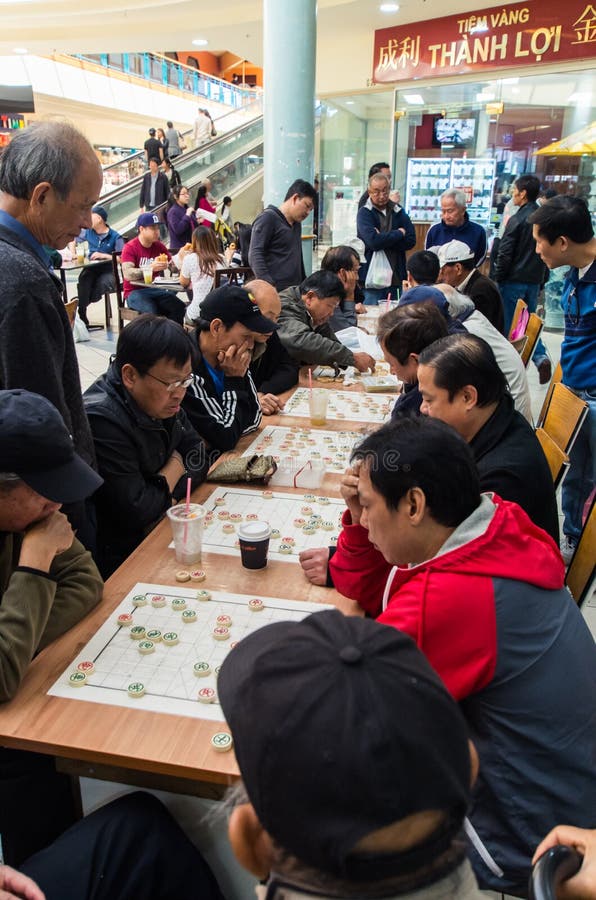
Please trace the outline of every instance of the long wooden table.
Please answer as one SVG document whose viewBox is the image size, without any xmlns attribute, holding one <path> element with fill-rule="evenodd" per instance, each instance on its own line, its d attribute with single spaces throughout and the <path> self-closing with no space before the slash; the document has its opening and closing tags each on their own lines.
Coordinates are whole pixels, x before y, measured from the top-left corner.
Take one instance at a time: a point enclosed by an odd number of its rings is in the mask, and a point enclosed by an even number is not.
<svg viewBox="0 0 596 900">
<path fill-rule="evenodd" d="M 152 713 L 133 708 L 126 708 L 49 696 L 47 691 L 137 581 L 175 586 L 176 563 L 173 550 L 167 549 L 172 536 L 168 522 L 163 520 L 106 583 L 103 600 L 93 612 L 39 655 L 31 664 L 17 695 L 12 701 L 0 706 L 0 745 L 41 752 L 71 761 L 70 770 L 80 774 L 217 797 L 238 773 L 234 753 L 220 754 L 210 748 L 210 737 L 222 727 L 216 723 L 177 715 Z M 334 604 L 347 614 L 358 614 L 358 606 L 333 590 L 311 585 L 295 563 L 270 561 L 266 569 L 255 572 L 242 568 L 239 558 L 206 552 L 201 565 L 207 572 L 206 588 Z M 264 419 L 262 424 L 309 425 L 307 420 L 281 415 Z M 339 475 L 330 475 L 316 492 L 336 495 Z M 193 495 L 193 501 L 202 502 L 217 485 L 203 484 Z M 362 423 L 342 422 L 328 422 L 327 429 L 362 429 Z M 236 450 L 239 454 L 255 437 L 251 434 L 243 438 Z M 342 389 L 339 383 L 325 383 L 331 389 Z M 292 488 L 275 488 L 293 494 Z"/>
</svg>

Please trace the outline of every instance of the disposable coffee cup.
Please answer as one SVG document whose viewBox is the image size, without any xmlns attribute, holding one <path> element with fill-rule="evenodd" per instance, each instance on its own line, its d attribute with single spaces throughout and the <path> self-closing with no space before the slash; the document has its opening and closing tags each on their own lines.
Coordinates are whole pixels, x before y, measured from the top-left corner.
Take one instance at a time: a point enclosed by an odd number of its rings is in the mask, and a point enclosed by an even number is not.
<svg viewBox="0 0 596 900">
<path fill-rule="evenodd" d="M 326 424 L 327 420 L 327 408 L 329 395 L 327 390 L 323 389 L 312 389 L 310 392 L 309 402 L 310 412 L 310 421 L 312 426 L 322 426 Z"/>
<path fill-rule="evenodd" d="M 167 514 L 170 521 L 174 541 L 175 555 L 177 561 L 185 565 L 190 565 L 201 561 L 203 530 L 203 525 L 205 510 L 200 504 L 190 503 L 188 509 L 186 504 L 179 504 L 167 510 Z"/>
<path fill-rule="evenodd" d="M 244 522 L 238 529 L 238 537 L 240 548 L 242 565 L 249 569 L 260 569 L 266 567 L 271 529 L 267 522 L 258 521 Z"/>
</svg>

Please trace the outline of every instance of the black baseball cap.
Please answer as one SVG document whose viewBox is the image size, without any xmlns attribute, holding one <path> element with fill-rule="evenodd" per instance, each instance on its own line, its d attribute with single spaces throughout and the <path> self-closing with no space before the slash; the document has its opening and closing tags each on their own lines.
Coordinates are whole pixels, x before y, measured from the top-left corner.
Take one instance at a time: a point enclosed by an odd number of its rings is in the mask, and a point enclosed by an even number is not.
<svg viewBox="0 0 596 900">
<path fill-rule="evenodd" d="M 0 391 L 0 472 L 14 473 L 39 494 L 53 502 L 68 503 L 80 501 L 94 493 L 104 481 L 75 451 L 73 441 L 59 412 L 45 397 L 20 389 Z"/>
<path fill-rule="evenodd" d="M 260 823 L 282 849 L 321 871 L 354 881 L 376 881 L 423 867 L 447 849 L 461 829 L 470 796 L 470 762 L 467 726 L 459 708 L 414 642 L 404 633 L 370 619 L 345 616 L 336 610 L 324 610 L 297 622 L 278 622 L 264 626 L 242 639 L 224 660 L 218 679 L 218 696 L 232 735 L 242 778 Z M 359 839 L 408 816 L 425 810 L 445 810 L 445 824 L 425 843 L 404 853 L 360 854 L 352 852 Z"/>
<path fill-rule="evenodd" d="M 268 335 L 279 328 L 274 321 L 263 316 L 251 293 L 241 287 L 234 285 L 225 285 L 211 291 L 205 298 L 200 307 L 200 318 L 209 322 L 217 318 L 222 320 L 227 327 L 239 322 L 246 326 L 251 331 Z"/>
</svg>

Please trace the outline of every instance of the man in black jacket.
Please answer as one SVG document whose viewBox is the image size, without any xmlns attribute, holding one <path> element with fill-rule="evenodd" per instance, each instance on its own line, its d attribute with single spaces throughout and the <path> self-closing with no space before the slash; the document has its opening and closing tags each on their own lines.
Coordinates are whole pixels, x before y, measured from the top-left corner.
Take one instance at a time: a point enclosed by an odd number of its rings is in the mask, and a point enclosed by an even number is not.
<svg viewBox="0 0 596 900">
<path fill-rule="evenodd" d="M 194 378 L 185 397 L 183 406 L 191 422 L 210 447 L 221 452 L 233 449 L 242 435 L 256 429 L 261 422 L 262 414 L 257 391 L 249 369 L 255 342 L 265 336 L 269 336 L 278 329 L 275 322 L 263 316 L 250 293 L 236 285 L 226 285 L 211 291 L 202 303 L 194 339 L 200 353 L 195 355 L 193 366 Z"/>
<path fill-rule="evenodd" d="M 100 377 L 85 393 L 84 400 L 94 439 L 99 471 L 105 482 L 95 497 L 98 517 L 98 564 L 103 576 L 108 577 L 135 548 L 162 517 L 175 499 L 179 500 L 185 495 L 188 476 L 195 486 L 204 480 L 209 463 L 204 444 L 181 408 L 182 399 L 192 379 L 192 343 L 182 327 L 168 319 L 143 313 L 121 332 L 114 359 L 105 375 Z"/>
<path fill-rule="evenodd" d="M 276 330 L 268 336 L 264 335 L 255 336 L 256 343 L 250 365 L 250 373 L 256 388 L 261 409 L 264 415 L 272 415 L 283 411 L 283 405 L 278 396 L 298 383 L 299 366 L 290 356 L 282 344 Z M 274 286 L 265 281 L 256 279 L 243 286 L 253 297 L 263 316 L 277 324 L 281 309 L 281 302 L 277 291 Z"/>
<path fill-rule="evenodd" d="M 140 194 L 139 203 L 142 212 L 149 212 L 167 202 L 170 192 L 170 185 L 167 177 L 160 168 L 160 160 L 154 156 L 149 159 L 149 170 L 143 177 Z"/>
<path fill-rule="evenodd" d="M 488 343 L 473 334 L 452 334 L 435 342 L 420 353 L 418 361 L 418 383 L 422 398 L 421 413 L 438 418 L 455 428 L 470 446 L 479 472 L 481 489 L 493 492 L 503 498 L 517 503 L 539 527 L 545 530 L 558 544 L 559 536 L 558 514 L 553 483 L 546 458 L 531 426 L 521 414 L 516 411 L 503 374 Z"/>
<path fill-rule="evenodd" d="M 518 298 L 524 299 L 530 312 L 536 312 L 538 295 L 542 284 L 548 279 L 548 269 L 536 253 L 536 242 L 533 236 L 532 226 L 528 219 L 539 208 L 536 201 L 540 190 L 540 182 L 534 175 L 522 175 L 515 183 L 512 192 L 512 199 L 518 210 L 509 220 L 499 246 L 498 254 L 494 268 L 494 278 L 497 283 L 503 300 L 504 310 L 504 335 L 508 334 Z M 544 344 L 539 339 L 532 359 L 538 370 L 540 383 L 545 385 L 551 377 L 551 364 Z"/>
</svg>

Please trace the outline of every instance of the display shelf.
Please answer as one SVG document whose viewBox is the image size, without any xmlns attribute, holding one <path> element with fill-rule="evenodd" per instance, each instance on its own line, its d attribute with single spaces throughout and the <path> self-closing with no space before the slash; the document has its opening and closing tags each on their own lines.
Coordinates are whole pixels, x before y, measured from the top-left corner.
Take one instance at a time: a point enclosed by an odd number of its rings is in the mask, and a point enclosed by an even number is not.
<svg viewBox="0 0 596 900">
<path fill-rule="evenodd" d="M 494 159 L 472 158 L 440 159 L 429 158 L 412 158 L 407 161 L 406 209 L 412 221 L 433 223 L 440 220 L 440 195 L 451 186 L 463 190 L 468 198 L 467 211 L 471 220 L 487 228 L 490 226 L 491 208 L 496 165 Z"/>
</svg>

